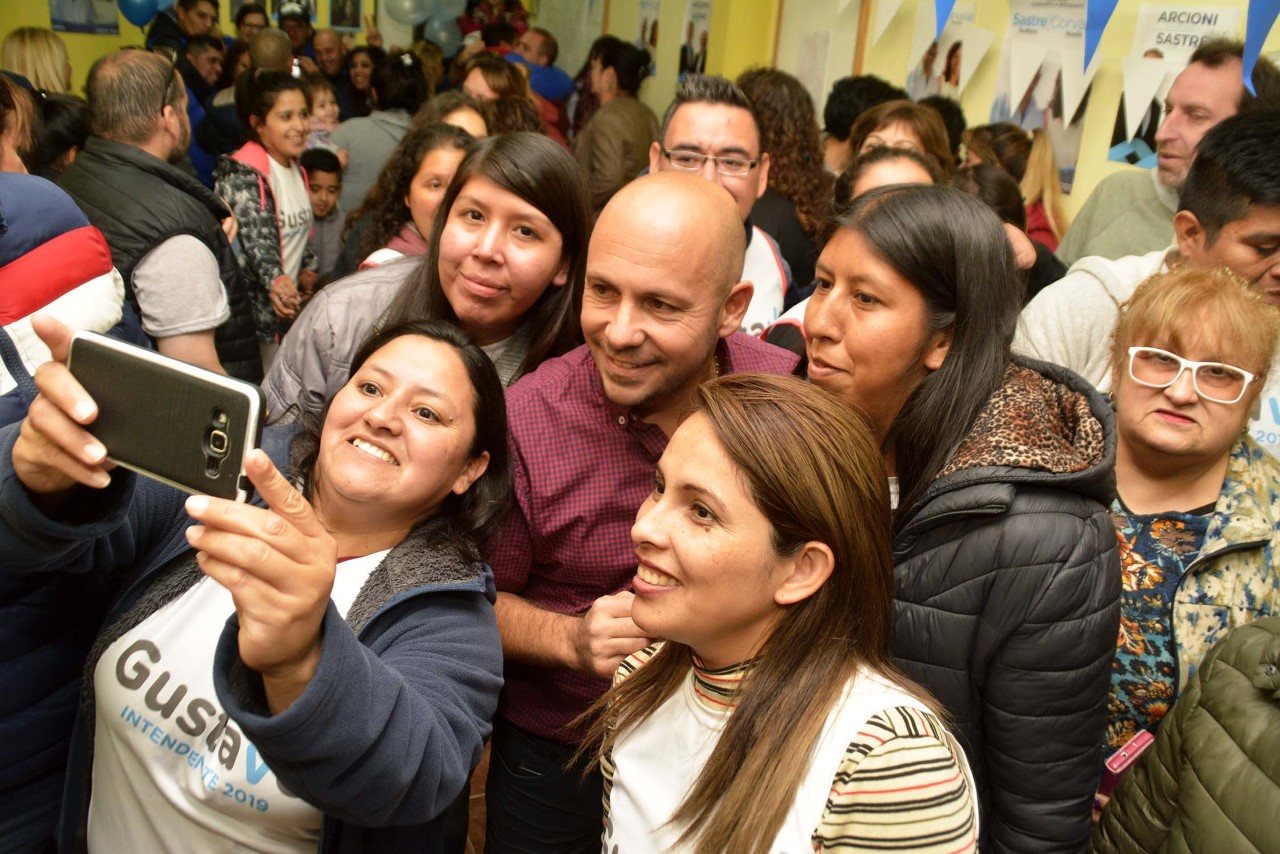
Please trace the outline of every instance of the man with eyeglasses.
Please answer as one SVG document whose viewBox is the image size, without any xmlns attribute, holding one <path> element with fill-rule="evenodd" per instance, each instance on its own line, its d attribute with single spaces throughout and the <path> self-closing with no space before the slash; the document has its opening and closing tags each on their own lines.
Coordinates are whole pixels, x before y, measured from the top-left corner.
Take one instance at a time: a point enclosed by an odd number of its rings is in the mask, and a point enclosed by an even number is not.
<svg viewBox="0 0 1280 854">
<path fill-rule="evenodd" d="M 1087 258 L 1077 263 L 1062 280 L 1042 290 L 1024 309 L 1014 344 L 1015 352 L 1068 367 L 1105 392 L 1111 390 L 1110 337 L 1119 307 L 1148 276 L 1177 267 L 1226 268 L 1247 281 L 1270 303 L 1280 306 L 1280 157 L 1276 157 L 1276 140 L 1280 138 L 1280 110 L 1260 110 L 1227 118 L 1210 131 L 1200 143 L 1185 182 L 1174 221 L 1175 245 L 1165 250 L 1117 259 Z M 1250 429 L 1259 442 L 1273 451 L 1280 449 L 1280 387 L 1275 379 L 1263 390 Z"/>
<path fill-rule="evenodd" d="M 1142 282 L 1121 310 L 1110 353 L 1111 384 L 1117 423 L 1116 496 L 1111 509 L 1118 533 L 1122 574 L 1121 621 L 1108 704 L 1104 756 L 1115 756 L 1144 732 L 1154 735 L 1168 711 L 1192 678 L 1207 652 L 1233 628 L 1280 612 L 1280 464 L 1244 431 L 1270 369 L 1280 330 L 1280 315 L 1245 281 L 1220 268 L 1184 266 Z M 1151 812 L 1151 802 L 1119 798 L 1110 806 L 1133 819 Z M 1206 791 L 1221 791 L 1235 771 L 1233 762 L 1224 762 Z M 1098 807 L 1105 806 L 1121 774 L 1107 771 L 1099 792 Z M 1200 829 L 1214 838 L 1225 838 L 1220 830 Z M 1138 833 L 1132 824 L 1125 838 L 1131 841 Z"/>
<path fill-rule="evenodd" d="M 769 154 L 760 150 L 760 132 L 753 105 L 740 88 L 724 77 L 692 74 L 681 84 L 663 119 L 660 140 L 651 144 L 650 172 L 675 171 L 694 173 L 723 187 L 733 196 L 746 230 L 747 245 L 744 257 L 743 278 L 754 286 L 754 295 L 742 323 L 742 331 L 758 336 L 782 314 L 787 293 L 792 287 L 791 272 L 774 239 L 750 222 L 751 208 L 766 190 L 770 163 Z"/>
</svg>

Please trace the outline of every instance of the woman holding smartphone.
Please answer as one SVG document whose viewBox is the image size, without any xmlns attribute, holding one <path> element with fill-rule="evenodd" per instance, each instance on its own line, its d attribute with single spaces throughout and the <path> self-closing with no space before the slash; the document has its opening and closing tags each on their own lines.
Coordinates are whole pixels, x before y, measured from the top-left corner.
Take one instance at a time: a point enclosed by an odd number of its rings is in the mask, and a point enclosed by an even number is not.
<svg viewBox="0 0 1280 854">
<path fill-rule="evenodd" d="M 279 851 L 440 849 L 443 810 L 460 794 L 478 760 L 501 685 L 501 648 L 492 609 L 493 579 L 476 550 L 504 509 L 509 487 L 503 390 L 487 357 L 454 326 L 427 322 L 387 328 L 357 352 L 350 381 L 329 401 L 320 429 L 269 428 L 245 468 L 260 497 L 251 505 L 185 493 L 104 463 L 108 452 L 87 430 L 98 409 L 65 367 L 70 331 L 42 317 L 34 325 L 55 356 L 35 376 L 40 393 L 22 424 L 0 430 L 0 543 L 6 575 L 24 583 L 96 585 L 115 601 L 90 654 L 80 722 L 73 740 L 60 841 L 61 850 L 249 849 Z"/>
<path fill-rule="evenodd" d="M 303 83 L 286 72 L 257 70 L 243 75 L 237 84 L 236 99 L 237 112 L 251 140 L 232 155 L 220 157 L 214 174 L 215 190 L 229 206 L 237 222 L 241 266 L 254 296 L 259 339 L 264 345 L 264 367 L 267 363 L 282 324 L 296 316 L 303 297 L 314 283 L 318 261 L 308 242 L 313 215 L 304 175 L 298 163 L 310 132 L 308 97 Z"/>
<path fill-rule="evenodd" d="M 1048 364 L 1014 362 L 1009 349 L 1022 300 L 1013 251 L 1000 221 L 981 200 L 947 187 L 902 185 L 878 188 L 858 197 L 828 231 L 804 319 L 809 379 L 865 416 L 884 455 L 894 497 L 895 616 L 893 654 L 900 667 L 936 696 L 953 721 L 973 767 L 983 805 L 983 850 L 1077 850 L 1087 844 L 1107 709 L 1108 674 L 1119 621 L 1120 575 L 1114 530 L 1106 507 L 1114 491 L 1115 417 L 1099 394 L 1072 373 Z"/>
<path fill-rule="evenodd" d="M 457 322 L 493 360 L 504 385 L 509 385 L 547 359 L 567 352 L 580 342 L 579 315 L 591 221 L 585 181 L 572 156 L 542 135 L 525 132 L 500 135 L 483 141 L 463 159 L 439 204 L 425 257 L 399 259 L 325 287 L 308 306 L 284 342 L 263 386 L 272 416 L 290 419 L 319 411 L 325 400 L 345 381 L 352 354 L 368 329 L 426 317 Z"/>
<path fill-rule="evenodd" d="M 658 462 L 652 493 L 639 510 L 632 534 L 638 561 L 631 617 L 644 635 L 667 639 L 623 660 L 611 691 L 596 703 L 591 742 L 600 745 L 606 792 L 605 851 L 842 851 L 849 840 L 897 851 L 964 852 L 977 850 L 977 813 L 966 761 L 923 691 L 910 683 L 890 662 L 893 581 L 888 490 L 877 446 L 862 421 L 833 397 L 794 378 L 742 373 L 706 383 Z"/>
</svg>

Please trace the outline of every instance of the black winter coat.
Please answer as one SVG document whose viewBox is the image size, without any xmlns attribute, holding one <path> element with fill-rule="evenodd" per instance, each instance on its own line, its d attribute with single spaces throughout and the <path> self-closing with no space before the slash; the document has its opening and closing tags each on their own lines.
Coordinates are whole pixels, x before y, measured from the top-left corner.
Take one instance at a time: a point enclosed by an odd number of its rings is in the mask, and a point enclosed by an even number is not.
<svg viewBox="0 0 1280 854">
<path fill-rule="evenodd" d="M 1098 784 L 1111 666 L 1119 624 L 1120 572 L 1115 531 L 1107 507 L 1114 493 L 1115 432 L 1113 414 L 1107 402 L 1082 379 L 1058 366 L 1030 362 L 1012 367 L 947 466 L 919 501 L 899 517 L 894 544 L 895 574 L 894 656 L 898 665 L 942 703 L 969 758 L 981 799 L 981 847 L 984 852 L 1073 852 L 1085 849 L 1090 834 L 1092 798 Z"/>
</svg>

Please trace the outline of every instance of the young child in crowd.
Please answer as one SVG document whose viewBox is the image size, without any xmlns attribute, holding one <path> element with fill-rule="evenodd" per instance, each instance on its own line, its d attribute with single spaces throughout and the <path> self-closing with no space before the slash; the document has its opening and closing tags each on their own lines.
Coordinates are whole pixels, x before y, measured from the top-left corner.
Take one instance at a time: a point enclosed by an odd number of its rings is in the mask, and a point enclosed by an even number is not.
<svg viewBox="0 0 1280 854">
<path fill-rule="evenodd" d="M 322 280 L 328 280 L 332 275 L 343 248 L 343 226 L 346 215 L 337 202 L 342 188 L 342 168 L 338 158 L 332 151 L 324 148 L 313 148 L 304 152 L 299 162 L 306 176 L 313 215 L 310 245 L 318 260 L 318 274 Z"/>
<path fill-rule="evenodd" d="M 311 108 L 311 129 L 306 142 L 306 149 L 323 149 L 333 152 L 337 157 L 342 169 L 346 169 L 347 152 L 339 147 L 330 140 L 330 134 L 338 126 L 340 111 L 335 88 L 331 82 L 323 77 L 316 75 L 307 78 L 305 85 Z"/>
</svg>

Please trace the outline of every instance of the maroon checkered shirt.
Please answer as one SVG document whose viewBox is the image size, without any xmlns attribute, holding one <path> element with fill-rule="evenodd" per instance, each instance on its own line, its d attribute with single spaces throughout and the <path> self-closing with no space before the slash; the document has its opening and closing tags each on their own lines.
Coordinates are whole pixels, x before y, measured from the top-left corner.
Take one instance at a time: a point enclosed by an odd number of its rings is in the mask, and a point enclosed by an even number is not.
<svg viewBox="0 0 1280 854">
<path fill-rule="evenodd" d="M 500 591 L 516 594 L 537 605 L 561 613 L 584 614 L 597 598 L 629 588 L 637 566 L 630 533 L 638 508 L 651 490 L 656 464 L 669 439 L 661 430 L 608 401 L 586 345 L 546 363 L 508 389 L 507 401 L 516 503 L 486 551 Z M 577 672 L 507 662 L 499 714 L 517 726 L 545 738 L 573 744 L 582 734 L 566 727 L 607 689 L 610 681 Z M 792 373 L 799 357 L 744 334 L 736 333 L 718 343 L 717 360 L 722 374 L 741 372 Z"/>
</svg>

